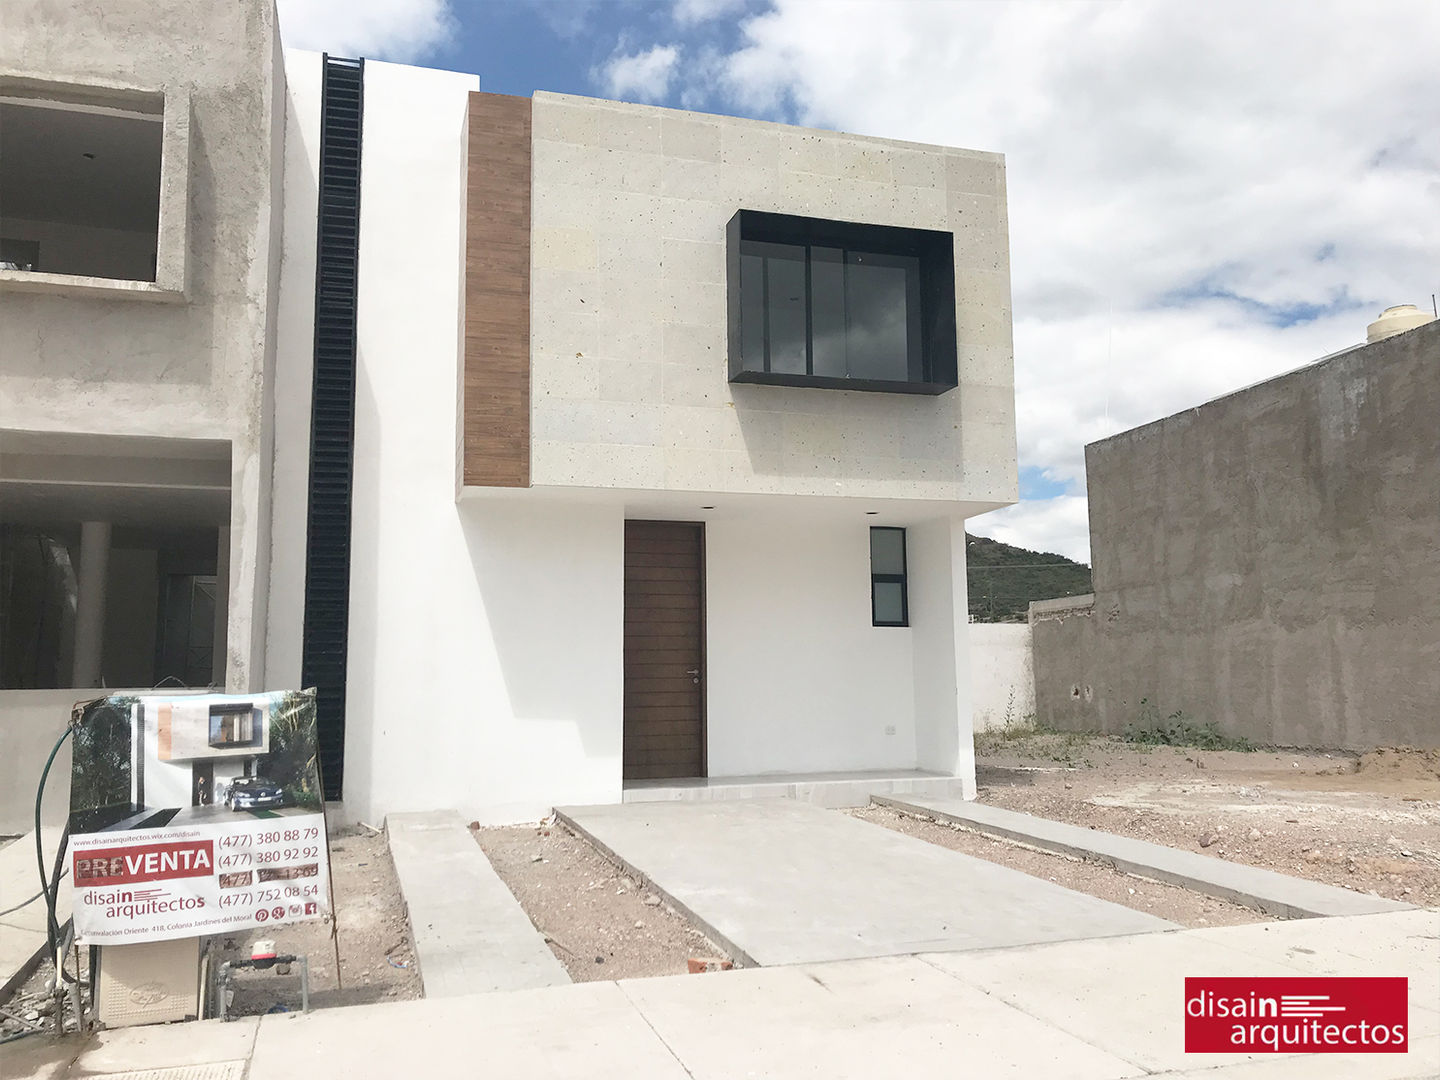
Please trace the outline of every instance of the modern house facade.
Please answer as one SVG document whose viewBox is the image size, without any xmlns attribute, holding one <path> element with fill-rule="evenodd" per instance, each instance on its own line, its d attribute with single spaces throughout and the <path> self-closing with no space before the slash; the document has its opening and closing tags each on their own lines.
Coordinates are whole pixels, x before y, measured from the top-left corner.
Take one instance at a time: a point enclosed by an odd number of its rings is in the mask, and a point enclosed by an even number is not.
<svg viewBox="0 0 1440 1080">
<path fill-rule="evenodd" d="M 326 788 L 365 821 L 396 810 L 452 806 L 481 821 L 525 820 L 557 804 L 616 801 L 657 785 L 729 777 L 923 771 L 973 793 L 963 521 L 1017 497 L 1004 167 L 1000 156 L 545 93 L 527 99 L 480 93 L 476 76 L 289 51 L 270 73 L 272 118 L 252 131 L 271 153 L 247 166 L 253 189 L 271 191 L 265 234 L 275 243 L 231 284 L 265 282 L 254 414 L 265 517 L 231 505 L 231 552 L 244 544 L 233 523 L 255 521 L 264 563 L 229 560 L 227 689 L 318 685 Z M 97 413 L 56 417 L 52 426 L 85 434 L 114 431 Z M 257 2 L 243 7 L 272 49 L 275 31 Z M 191 262 L 207 261 L 217 236 L 191 233 Z M 67 302 L 185 311 L 105 297 Z M 233 643 L 249 634 L 258 660 L 241 664 Z M 89 395 L 103 408 L 111 373 Z"/>
<path fill-rule="evenodd" d="M 1435 482 L 1440 440 L 1440 324 L 1417 314 L 1406 331 L 1322 359 L 1308 366 L 1086 447 L 1095 594 L 1031 604 L 1037 719 L 1058 729 L 1121 732 L 1143 715 L 1165 717 L 1176 711 L 1261 744 L 1372 749 L 1378 746 L 1440 747 L 1440 606 L 1440 496 Z"/>
</svg>

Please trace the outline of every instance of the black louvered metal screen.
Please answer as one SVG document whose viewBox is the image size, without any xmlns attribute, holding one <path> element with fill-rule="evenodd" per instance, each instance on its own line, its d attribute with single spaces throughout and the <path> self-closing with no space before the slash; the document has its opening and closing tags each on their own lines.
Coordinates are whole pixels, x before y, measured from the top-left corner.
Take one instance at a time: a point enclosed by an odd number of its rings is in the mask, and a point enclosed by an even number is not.
<svg viewBox="0 0 1440 1080">
<path fill-rule="evenodd" d="M 326 56 L 323 60 L 317 242 L 315 322 L 302 682 L 317 689 L 319 757 L 326 799 L 340 799 L 343 789 L 356 349 L 356 311 L 363 96 L 363 61 Z"/>
</svg>

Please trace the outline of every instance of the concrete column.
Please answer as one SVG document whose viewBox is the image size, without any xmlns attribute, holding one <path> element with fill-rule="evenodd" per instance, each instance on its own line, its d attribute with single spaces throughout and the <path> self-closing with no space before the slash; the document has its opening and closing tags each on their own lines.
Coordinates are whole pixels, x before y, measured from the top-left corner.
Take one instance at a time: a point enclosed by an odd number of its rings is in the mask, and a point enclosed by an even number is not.
<svg viewBox="0 0 1440 1080">
<path fill-rule="evenodd" d="M 943 519 L 919 524 L 907 529 L 907 567 L 909 574 L 910 618 L 915 669 L 916 747 L 918 767 L 959 777 L 964 798 L 974 798 L 975 790 L 969 675 L 969 634 L 964 521 Z"/>
<path fill-rule="evenodd" d="M 230 588 L 230 567 L 231 543 L 230 526 L 226 524 L 218 529 L 216 585 L 214 612 L 212 682 L 222 691 L 226 688 L 228 671 L 228 624 Z"/>
<path fill-rule="evenodd" d="M 97 688 L 101 682 L 111 528 L 110 522 L 87 522 L 82 523 L 74 638 L 75 642 L 71 684 L 75 688 Z"/>
</svg>

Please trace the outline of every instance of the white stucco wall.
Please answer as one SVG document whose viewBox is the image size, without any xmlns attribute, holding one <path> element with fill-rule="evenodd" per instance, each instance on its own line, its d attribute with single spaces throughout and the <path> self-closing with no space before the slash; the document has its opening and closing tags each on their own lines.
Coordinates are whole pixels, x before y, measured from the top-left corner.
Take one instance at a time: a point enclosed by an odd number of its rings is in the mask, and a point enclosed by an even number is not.
<svg viewBox="0 0 1440 1080">
<path fill-rule="evenodd" d="M 964 630 L 966 607 L 965 535 L 961 519 L 941 518 L 916 525 L 907 531 L 908 570 L 912 580 L 921 584 L 910 589 L 910 622 L 916 638 L 914 662 L 917 720 L 916 765 L 921 768 L 962 777 L 965 797 L 974 796 L 974 759 L 970 711 L 970 682 Z"/>
<path fill-rule="evenodd" d="M 872 626 L 868 520 L 857 514 L 853 520 L 817 519 L 799 512 L 724 513 L 706 523 L 707 724 L 710 776 L 915 767 L 915 706 L 912 628 Z"/>
<path fill-rule="evenodd" d="M 533 98 L 532 348 L 534 485 L 924 498 L 1001 505 L 1016 498 L 1013 376 L 1004 164 L 1001 156 L 539 92 Z M 725 225 L 740 208 L 954 232 L 959 388 L 935 397 L 728 383 Z"/>
<path fill-rule="evenodd" d="M 1035 714 L 1035 694 L 1030 626 L 1026 624 L 1000 624 L 970 623 L 968 631 L 974 730 L 981 731 L 1004 727 L 1008 723 L 1018 723 Z"/>
<path fill-rule="evenodd" d="M 622 693 L 623 515 L 620 506 L 568 507 L 499 499 L 457 504 L 453 494 L 459 307 L 461 128 L 468 91 L 477 88 L 476 77 L 367 62 L 359 292 L 358 361 L 345 796 L 347 813 L 373 822 L 391 811 L 452 807 L 484 821 L 534 819 L 556 803 L 618 800 Z"/>
</svg>

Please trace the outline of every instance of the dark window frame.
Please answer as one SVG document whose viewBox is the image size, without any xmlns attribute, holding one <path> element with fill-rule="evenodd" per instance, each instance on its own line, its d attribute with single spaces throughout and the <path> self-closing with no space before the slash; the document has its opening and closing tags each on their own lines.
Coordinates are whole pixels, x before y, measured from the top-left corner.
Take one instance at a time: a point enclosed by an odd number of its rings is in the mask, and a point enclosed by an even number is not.
<svg viewBox="0 0 1440 1080">
<path fill-rule="evenodd" d="M 905 527 L 883 526 L 871 526 L 870 535 L 873 544 L 873 534 L 878 531 L 899 532 L 901 539 L 901 574 L 877 573 L 874 568 L 873 545 L 871 550 L 871 589 L 872 627 L 909 627 L 908 588 L 908 545 Z M 875 596 L 877 584 L 899 584 L 901 593 L 901 621 L 881 621 L 877 616 Z"/>
<path fill-rule="evenodd" d="M 727 225 L 727 274 L 729 377 L 730 382 L 931 395 L 942 394 L 958 386 L 955 308 L 953 234 L 949 232 L 891 227 L 743 210 L 738 210 Z M 813 374 L 814 352 L 812 319 L 811 248 L 839 248 L 848 253 L 912 257 L 918 260 L 921 370 L 920 379 L 892 380 Z M 805 248 L 806 284 L 806 373 L 769 371 L 767 358 L 745 358 L 743 344 L 743 303 L 741 283 L 742 247 L 747 241 L 792 245 Z"/>
</svg>

